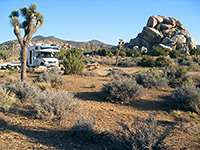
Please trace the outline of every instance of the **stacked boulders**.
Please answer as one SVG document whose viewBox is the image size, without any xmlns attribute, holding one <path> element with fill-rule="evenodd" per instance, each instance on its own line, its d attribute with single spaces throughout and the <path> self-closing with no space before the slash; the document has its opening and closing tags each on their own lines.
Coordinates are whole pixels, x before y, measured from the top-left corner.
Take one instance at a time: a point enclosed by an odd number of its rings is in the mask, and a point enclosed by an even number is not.
<svg viewBox="0 0 200 150">
<path fill-rule="evenodd" d="M 188 50 L 191 49 L 196 48 L 196 45 L 194 40 L 191 36 L 190 38 L 190 34 L 187 30 L 183 25 L 183 23 L 179 20 L 175 18 L 171 17 L 168 18 L 164 16 L 159 15 L 157 16 L 150 16 L 147 22 L 147 26 L 144 27 L 141 33 L 139 33 L 137 37 L 133 39 L 130 40 L 130 43 L 125 44 L 126 47 L 133 48 L 137 49 L 141 51 L 147 51 L 151 50 L 152 46 L 156 46 L 164 48 L 167 48 L 171 50 L 177 50 L 188 53 Z"/>
</svg>

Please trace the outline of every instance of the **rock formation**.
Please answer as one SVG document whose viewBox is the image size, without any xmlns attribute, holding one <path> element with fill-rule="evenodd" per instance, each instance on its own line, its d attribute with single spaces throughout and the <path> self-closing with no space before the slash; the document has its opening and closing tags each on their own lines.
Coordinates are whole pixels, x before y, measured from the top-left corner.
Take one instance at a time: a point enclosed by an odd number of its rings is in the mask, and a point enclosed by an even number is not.
<svg viewBox="0 0 200 150">
<path fill-rule="evenodd" d="M 183 25 L 183 23 L 179 20 L 175 18 L 171 17 L 168 18 L 164 16 L 159 15 L 157 16 L 150 16 L 147 22 L 147 26 L 144 27 L 141 33 L 139 33 L 137 37 L 133 39 L 130 40 L 130 42 L 125 44 L 125 47 L 133 48 L 137 49 L 141 51 L 147 50 L 151 50 L 152 46 L 157 46 L 159 47 L 172 49 L 182 51 L 188 53 L 188 49 L 196 48 L 196 45 L 194 40 L 191 36 L 190 38 L 190 34 L 187 30 Z"/>
</svg>

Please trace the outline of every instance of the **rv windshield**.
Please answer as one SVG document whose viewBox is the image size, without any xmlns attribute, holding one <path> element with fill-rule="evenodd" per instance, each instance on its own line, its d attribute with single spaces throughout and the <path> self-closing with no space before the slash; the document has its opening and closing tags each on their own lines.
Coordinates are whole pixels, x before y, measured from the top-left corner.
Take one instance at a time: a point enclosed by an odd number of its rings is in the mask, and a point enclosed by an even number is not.
<svg viewBox="0 0 200 150">
<path fill-rule="evenodd" d="M 55 57 L 52 53 L 48 52 L 42 52 L 41 55 L 42 58 L 55 58 Z"/>
<path fill-rule="evenodd" d="M 52 49 L 59 50 L 57 46 L 40 46 L 41 50 L 44 49 Z"/>
</svg>

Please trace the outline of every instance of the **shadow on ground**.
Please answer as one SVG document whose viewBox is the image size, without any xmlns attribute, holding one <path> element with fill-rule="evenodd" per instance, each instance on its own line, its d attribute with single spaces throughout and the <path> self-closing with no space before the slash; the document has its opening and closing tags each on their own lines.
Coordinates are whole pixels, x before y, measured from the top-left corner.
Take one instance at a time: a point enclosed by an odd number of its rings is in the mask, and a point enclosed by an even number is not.
<svg viewBox="0 0 200 150">
<path fill-rule="evenodd" d="M 87 131 L 83 131 L 80 129 L 75 128 L 59 130 L 53 130 L 45 128 L 39 128 L 35 129 L 32 127 L 15 125 L 11 125 L 4 120 L 4 119 L 0 118 L 0 132 L 2 132 L 6 131 L 6 132 L 10 131 L 21 134 L 28 137 L 28 139 L 34 139 L 30 141 L 34 141 L 33 144 L 41 144 L 49 147 L 53 147 L 56 149 L 62 149 L 69 150 L 67 149 L 82 150 L 91 150 L 95 149 L 98 150 L 111 149 L 115 150 L 120 148 L 117 144 L 117 147 L 116 144 L 120 142 L 116 141 L 110 136 L 106 134 L 102 133 L 103 134 L 96 133 L 92 130 Z M 113 147 L 113 143 L 115 144 L 114 146 Z"/>
</svg>

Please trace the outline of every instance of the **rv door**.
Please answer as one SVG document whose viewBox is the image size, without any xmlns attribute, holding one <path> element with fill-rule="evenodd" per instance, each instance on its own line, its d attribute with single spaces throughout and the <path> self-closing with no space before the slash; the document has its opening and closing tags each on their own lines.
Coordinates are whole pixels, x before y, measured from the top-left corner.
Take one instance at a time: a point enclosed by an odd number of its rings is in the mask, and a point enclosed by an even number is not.
<svg viewBox="0 0 200 150">
<path fill-rule="evenodd" d="M 33 50 L 30 50 L 29 65 L 32 65 L 33 63 Z"/>
</svg>

